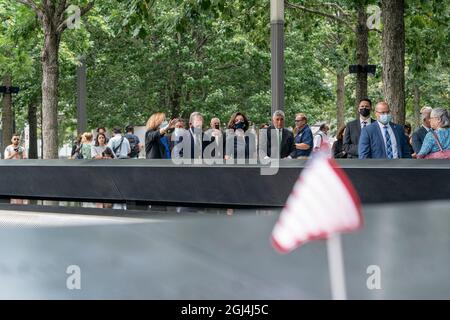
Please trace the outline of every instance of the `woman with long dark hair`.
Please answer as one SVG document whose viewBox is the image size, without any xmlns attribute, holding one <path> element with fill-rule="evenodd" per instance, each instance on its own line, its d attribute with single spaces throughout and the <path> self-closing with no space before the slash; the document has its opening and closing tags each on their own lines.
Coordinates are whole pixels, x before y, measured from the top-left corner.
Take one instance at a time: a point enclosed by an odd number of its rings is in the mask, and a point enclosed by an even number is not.
<svg viewBox="0 0 450 320">
<path fill-rule="evenodd" d="M 103 159 L 103 153 L 107 147 L 106 141 L 107 141 L 106 135 L 103 133 L 98 133 L 97 138 L 96 136 L 94 145 L 91 146 L 91 154 L 92 158 L 97 159 Z"/>
<path fill-rule="evenodd" d="M 256 157 L 256 137 L 254 133 L 249 131 L 249 121 L 245 114 L 240 112 L 236 112 L 231 116 L 227 126 L 225 144 L 225 154 L 224 156 L 225 160 L 236 159 L 247 159 Z"/>
</svg>

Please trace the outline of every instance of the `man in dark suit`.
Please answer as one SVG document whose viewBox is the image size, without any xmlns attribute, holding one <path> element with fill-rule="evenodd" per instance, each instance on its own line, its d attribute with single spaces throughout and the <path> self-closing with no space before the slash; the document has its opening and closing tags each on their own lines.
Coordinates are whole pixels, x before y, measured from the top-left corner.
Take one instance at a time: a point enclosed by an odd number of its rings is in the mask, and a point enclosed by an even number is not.
<svg viewBox="0 0 450 320">
<path fill-rule="evenodd" d="M 430 116 L 432 109 L 431 107 L 423 107 L 420 112 L 421 116 L 422 124 L 420 128 L 419 128 L 413 133 L 412 138 L 412 146 L 415 154 L 416 153 L 417 154 L 420 150 L 422 146 L 424 139 L 426 135 L 431 129 L 430 120 Z"/>
<path fill-rule="evenodd" d="M 344 151 L 348 158 L 358 158 L 358 147 L 361 131 L 361 129 L 367 126 L 376 121 L 370 117 L 372 103 L 370 99 L 366 98 L 365 99 L 361 99 L 358 106 L 359 118 L 354 120 L 347 123 L 346 128 L 344 133 L 343 146 Z"/>
<path fill-rule="evenodd" d="M 391 117 L 389 105 L 385 102 L 380 102 L 376 105 L 375 110 L 377 120 L 370 125 L 362 129 L 359 144 L 359 159 L 386 159 L 411 158 L 411 154 L 409 148 L 404 132 L 403 127 L 397 124 L 391 122 Z"/>
<path fill-rule="evenodd" d="M 291 158 L 290 154 L 295 150 L 295 147 L 293 133 L 285 128 L 284 129 L 285 119 L 285 115 L 283 111 L 279 110 L 274 112 L 272 119 L 272 124 L 269 128 L 261 130 L 260 137 L 260 153 L 263 158 Z M 275 150 L 279 150 L 276 155 Z M 275 147 L 279 144 L 279 148 Z"/>
</svg>

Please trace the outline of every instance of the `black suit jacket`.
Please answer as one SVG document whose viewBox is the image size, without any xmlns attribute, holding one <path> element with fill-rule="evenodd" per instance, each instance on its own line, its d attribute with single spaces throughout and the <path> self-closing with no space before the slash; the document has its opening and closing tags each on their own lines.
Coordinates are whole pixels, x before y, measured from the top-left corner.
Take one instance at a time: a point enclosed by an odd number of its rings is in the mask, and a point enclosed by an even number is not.
<svg viewBox="0 0 450 320">
<path fill-rule="evenodd" d="M 358 148 L 359 140 L 361 132 L 361 125 L 359 117 L 358 119 L 348 122 L 346 126 L 343 142 L 343 148 L 346 152 L 348 158 L 359 158 Z M 377 120 L 371 119 L 371 124 Z"/>
<path fill-rule="evenodd" d="M 161 140 L 161 135 L 159 130 L 148 130 L 145 135 L 145 140 L 146 158 L 149 159 L 164 159 L 165 157 L 165 148 L 163 144 L 161 143 L 160 138 Z"/>
<path fill-rule="evenodd" d="M 244 139 L 235 135 L 235 134 L 231 135 L 230 132 L 224 140 L 224 154 L 230 156 L 234 159 L 238 159 L 238 157 L 242 157 L 242 151 L 245 159 L 255 158 L 256 154 L 256 136 L 251 132 L 247 131 Z M 238 144 L 238 141 L 246 145 L 243 146 Z M 240 146 L 242 149 L 244 150 L 240 150 Z"/>
<path fill-rule="evenodd" d="M 422 125 L 420 128 L 419 128 L 413 133 L 412 138 L 412 145 L 413 149 L 416 154 L 419 153 L 419 152 L 421 148 L 425 137 L 428 132 Z"/>
<path fill-rule="evenodd" d="M 280 159 L 284 158 L 290 155 L 295 149 L 294 137 L 292 132 L 284 128 L 283 127 L 282 134 L 282 138 L 280 150 Z M 270 137 L 272 129 L 276 130 L 273 125 L 266 129 L 262 129 L 263 133 L 259 136 L 261 137 L 259 148 L 263 156 L 267 156 L 272 157 L 272 145 Z M 277 157 L 275 154 L 273 157 Z"/>
<path fill-rule="evenodd" d="M 193 134 L 192 129 L 191 127 L 188 131 L 189 132 L 190 140 L 190 150 L 191 150 L 190 154 L 190 158 L 192 159 L 196 158 L 196 156 L 195 152 L 201 152 L 200 158 L 203 158 L 205 148 L 212 142 L 210 141 L 205 141 L 205 135 L 203 131 L 199 134 L 201 141 L 201 146 L 198 146 L 198 150 L 196 147 L 195 149 L 195 142 Z M 208 136 L 207 139 L 209 138 Z"/>
</svg>

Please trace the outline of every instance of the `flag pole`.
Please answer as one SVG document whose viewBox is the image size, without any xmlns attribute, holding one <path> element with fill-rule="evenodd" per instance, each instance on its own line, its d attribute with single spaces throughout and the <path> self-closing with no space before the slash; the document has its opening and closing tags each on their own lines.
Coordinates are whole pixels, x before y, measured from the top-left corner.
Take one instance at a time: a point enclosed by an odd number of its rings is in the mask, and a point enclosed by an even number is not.
<svg viewBox="0 0 450 320">
<path fill-rule="evenodd" d="M 340 234 L 336 234 L 331 235 L 327 240 L 327 247 L 328 261 L 330 281 L 332 296 L 332 300 L 346 300 L 346 291 L 345 278 L 343 258 Z"/>
</svg>

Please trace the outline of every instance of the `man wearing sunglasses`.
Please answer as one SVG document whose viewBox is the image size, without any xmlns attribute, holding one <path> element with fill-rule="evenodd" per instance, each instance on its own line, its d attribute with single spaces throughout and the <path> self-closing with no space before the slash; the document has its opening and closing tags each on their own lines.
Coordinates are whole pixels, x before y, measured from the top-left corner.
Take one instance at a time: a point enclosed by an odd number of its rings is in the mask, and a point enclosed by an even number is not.
<svg viewBox="0 0 450 320">
<path fill-rule="evenodd" d="M 21 146 L 19 146 L 20 138 L 21 137 L 17 134 L 13 134 L 12 138 L 11 140 L 12 144 L 6 147 L 4 154 L 6 160 L 13 159 L 25 159 L 26 157 L 25 158 L 24 148 Z"/>
</svg>

